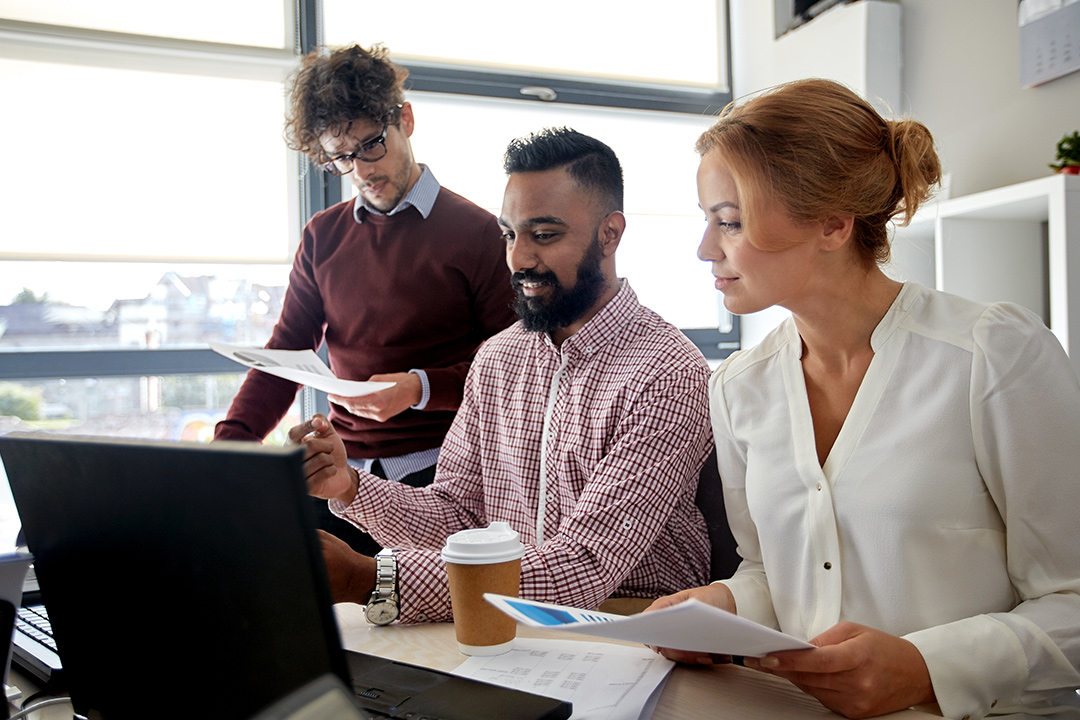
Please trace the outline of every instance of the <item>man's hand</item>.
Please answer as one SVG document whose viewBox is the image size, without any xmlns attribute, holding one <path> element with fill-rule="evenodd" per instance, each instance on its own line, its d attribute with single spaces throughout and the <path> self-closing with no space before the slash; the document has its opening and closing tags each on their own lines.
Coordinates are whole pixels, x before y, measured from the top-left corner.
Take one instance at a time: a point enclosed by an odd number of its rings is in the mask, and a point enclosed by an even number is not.
<svg viewBox="0 0 1080 720">
<path fill-rule="evenodd" d="M 735 602 L 731 591 L 724 584 L 712 584 L 687 590 L 671 595 L 659 598 L 642 612 L 649 612 L 672 606 L 693 598 L 732 613 L 736 612 Z M 731 662 L 731 656 L 679 650 L 650 646 L 655 651 L 673 661 L 689 664 L 718 664 Z"/>
<path fill-rule="evenodd" d="M 305 459 L 303 467 L 310 495 L 325 499 L 338 499 L 347 506 L 355 499 L 358 489 L 358 480 L 354 471 L 348 466 L 346 453 L 342 440 L 325 416 L 317 413 L 313 418 L 289 430 L 288 437 L 289 444 L 305 445 Z"/>
<path fill-rule="evenodd" d="M 805 692 L 815 697 L 827 708 L 850 718 L 868 718 L 936 700 L 925 662 L 917 648 L 907 640 L 850 622 L 841 622 L 810 641 L 817 649 L 774 653 L 760 659 L 746 658 L 746 665 L 787 679 Z"/>
<path fill-rule="evenodd" d="M 340 539 L 319 529 L 319 537 L 325 564 L 327 570 L 334 603 L 349 602 L 366 605 L 374 589 L 376 578 L 376 563 L 374 558 L 356 552 Z"/>
<path fill-rule="evenodd" d="M 328 395 L 331 401 L 347 410 L 354 415 L 384 422 L 419 403 L 422 398 L 422 385 L 419 376 L 414 373 L 405 373 L 377 374 L 370 377 L 368 382 L 391 382 L 396 383 L 391 387 L 362 396 L 352 397 L 344 397 L 336 395 Z"/>
</svg>

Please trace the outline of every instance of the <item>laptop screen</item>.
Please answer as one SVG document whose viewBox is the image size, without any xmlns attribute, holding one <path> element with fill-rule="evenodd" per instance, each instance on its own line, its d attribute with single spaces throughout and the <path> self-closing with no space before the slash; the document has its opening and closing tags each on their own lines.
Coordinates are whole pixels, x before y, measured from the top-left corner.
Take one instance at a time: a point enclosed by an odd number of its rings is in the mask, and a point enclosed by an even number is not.
<svg viewBox="0 0 1080 720">
<path fill-rule="evenodd" d="M 198 444 L 75 438 L 13 433 L 0 438 L 0 450 L 63 661 L 76 712 L 91 718 L 245 718 L 328 672 L 349 681 L 302 473 L 302 450 L 237 443 Z"/>
</svg>

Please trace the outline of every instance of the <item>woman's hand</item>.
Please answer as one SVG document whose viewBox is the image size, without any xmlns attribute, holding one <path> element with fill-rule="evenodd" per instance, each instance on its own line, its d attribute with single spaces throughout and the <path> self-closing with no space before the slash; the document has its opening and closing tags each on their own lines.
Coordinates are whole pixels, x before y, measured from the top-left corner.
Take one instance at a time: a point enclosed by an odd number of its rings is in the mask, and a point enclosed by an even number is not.
<svg viewBox="0 0 1080 720">
<path fill-rule="evenodd" d="M 736 612 L 735 602 L 731 591 L 721 583 L 713 584 L 694 588 L 657 599 L 644 612 L 649 612 L 676 605 L 692 598 L 732 613 Z M 654 651 L 671 660 L 687 664 L 718 664 L 731 662 L 731 656 L 650 646 Z"/>
<path fill-rule="evenodd" d="M 841 622 L 810 641 L 817 649 L 773 653 L 762 658 L 745 658 L 745 665 L 786 679 L 817 699 L 827 708 L 850 718 L 868 718 L 936 700 L 925 662 L 917 648 L 907 640 L 850 622 Z"/>
</svg>

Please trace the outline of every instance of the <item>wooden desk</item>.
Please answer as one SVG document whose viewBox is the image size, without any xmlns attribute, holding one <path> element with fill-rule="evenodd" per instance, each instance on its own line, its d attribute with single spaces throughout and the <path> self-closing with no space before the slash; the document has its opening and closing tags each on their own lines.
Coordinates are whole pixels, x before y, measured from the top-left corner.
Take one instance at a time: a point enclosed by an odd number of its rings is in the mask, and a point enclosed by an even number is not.
<svg viewBox="0 0 1080 720">
<path fill-rule="evenodd" d="M 720 707 L 725 720 L 759 720 L 763 718 L 783 718 L 790 720 L 839 717 L 786 681 L 735 665 L 696 667 L 679 665 L 672 671 L 653 715 L 654 720 L 688 720 L 717 717 Z M 452 624 L 442 623 L 408 626 L 373 627 L 365 621 L 362 607 L 354 604 L 338 604 L 335 609 L 345 648 L 450 672 L 467 658 L 458 651 Z M 584 636 L 519 626 L 519 637 L 618 642 Z M 45 708 L 28 716 L 31 720 L 72 720 L 70 704 Z M 889 720 L 930 720 L 934 715 L 913 709 L 883 716 Z M 29 694 L 37 688 L 13 670 L 11 680 Z"/>
<path fill-rule="evenodd" d="M 654 720 L 685 720 L 717 717 L 719 707 L 725 720 L 759 720 L 763 718 L 783 718 L 791 720 L 841 717 L 824 708 L 816 699 L 803 693 L 788 682 L 772 676 L 734 665 L 695 667 L 679 665 L 672 671 L 653 715 Z M 452 670 L 467 658 L 458 651 L 452 625 L 445 623 L 408 626 L 373 627 L 365 621 L 361 606 L 351 604 L 340 604 L 335 606 L 344 648 L 447 671 Z M 519 626 L 519 637 L 618 642 L 584 636 Z M 928 720 L 936 715 L 914 709 L 881 716 L 893 720 Z"/>
</svg>

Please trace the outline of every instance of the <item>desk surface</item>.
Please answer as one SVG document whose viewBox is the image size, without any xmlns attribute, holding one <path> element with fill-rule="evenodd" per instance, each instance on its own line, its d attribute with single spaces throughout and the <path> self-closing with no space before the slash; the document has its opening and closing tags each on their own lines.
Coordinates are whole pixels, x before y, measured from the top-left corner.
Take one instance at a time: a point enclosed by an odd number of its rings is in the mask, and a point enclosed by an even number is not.
<svg viewBox="0 0 1080 720">
<path fill-rule="evenodd" d="M 723 705 L 725 720 L 758 720 L 769 717 L 782 717 L 791 720 L 806 718 L 837 718 L 842 717 L 827 710 L 815 699 L 803 693 L 788 682 L 772 676 L 734 665 L 695 667 L 678 665 L 673 671 L 664 689 L 653 716 L 653 720 L 684 720 L 715 716 L 718 705 Z M 452 670 L 467 658 L 457 650 L 452 624 L 442 623 L 408 626 L 373 627 L 365 621 L 361 606 L 350 604 L 335 605 L 344 648 L 447 671 Z M 519 626 L 519 636 L 526 637 L 615 642 L 573 634 Z M 913 709 L 883 716 L 889 720 L 929 720 L 933 715 Z"/>
<path fill-rule="evenodd" d="M 725 720 L 759 720 L 764 717 L 781 717 L 791 720 L 840 717 L 824 708 L 814 699 L 787 682 L 765 674 L 737 666 L 692 667 L 675 666 L 652 716 L 656 720 L 684 720 L 715 716 L 718 705 L 723 705 Z M 361 606 L 351 604 L 340 604 L 335 606 L 344 648 L 447 671 L 451 671 L 467 658 L 457 650 L 452 624 L 443 623 L 408 626 L 373 627 L 366 622 Z M 525 637 L 616 642 L 559 632 L 519 626 L 519 636 Z M 28 716 L 30 720 L 71 720 L 70 704 L 45 708 Z M 883 716 L 889 720 L 929 720 L 933 715 L 913 709 Z M 33 692 L 33 685 L 13 672 L 12 681 L 28 692 Z"/>
</svg>

